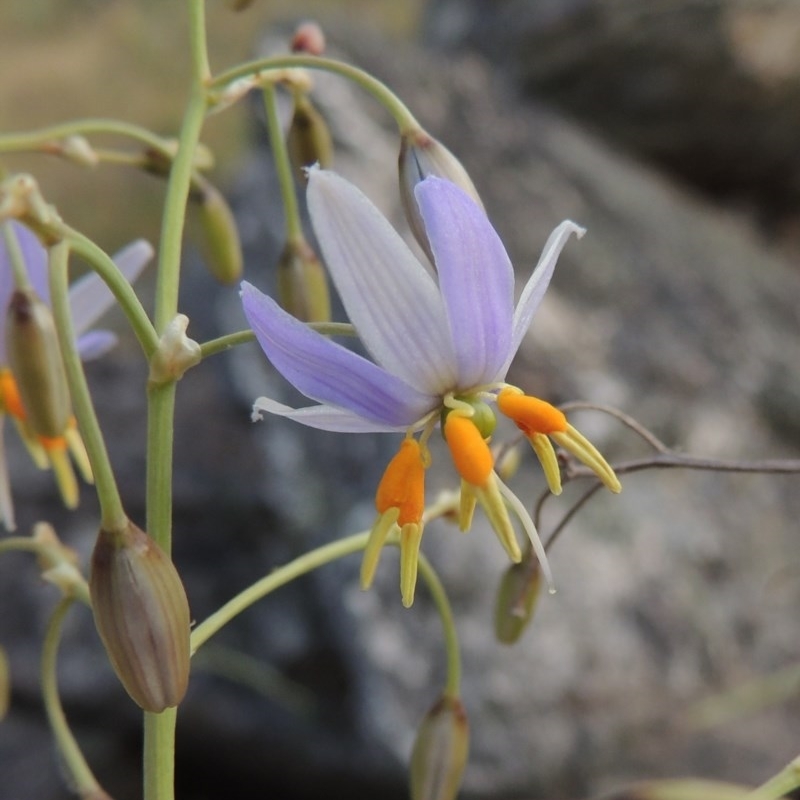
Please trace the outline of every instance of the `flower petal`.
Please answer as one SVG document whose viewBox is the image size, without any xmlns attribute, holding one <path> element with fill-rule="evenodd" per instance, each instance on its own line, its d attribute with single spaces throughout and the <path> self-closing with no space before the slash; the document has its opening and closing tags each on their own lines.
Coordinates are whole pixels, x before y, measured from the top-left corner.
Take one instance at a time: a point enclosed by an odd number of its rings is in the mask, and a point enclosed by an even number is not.
<svg viewBox="0 0 800 800">
<path fill-rule="evenodd" d="M 388 371 L 425 393 L 440 394 L 454 387 L 457 376 L 453 347 L 441 297 L 434 280 L 379 211 L 356 187 L 332 172 L 312 168 L 309 172 L 307 199 L 314 229 L 327 265 L 349 317 L 373 358 Z"/>
<path fill-rule="evenodd" d="M 321 335 L 287 313 L 270 298 L 245 281 L 241 293 L 245 315 L 263 350 L 277 370 L 301 392 L 311 399 L 345 409 L 374 423 L 392 427 L 407 427 L 437 405 L 437 398 L 420 392 L 356 353 Z"/>
<path fill-rule="evenodd" d="M 482 208 L 462 190 L 448 181 L 432 177 L 420 183 L 416 189 L 416 195 L 436 264 L 440 287 L 455 348 L 459 374 L 459 386 L 466 387 L 488 382 L 494 378 L 507 359 L 512 339 L 511 335 L 514 295 L 514 273 L 510 260 L 501 241 Z"/>
<path fill-rule="evenodd" d="M 98 358 L 108 352 L 115 347 L 118 341 L 118 337 L 112 332 L 107 330 L 94 330 L 86 333 L 78 337 L 77 342 L 77 349 L 82 361 L 88 361 Z"/>
<path fill-rule="evenodd" d="M 19 246 L 23 262 L 25 263 L 29 281 L 39 296 L 45 303 L 49 303 L 49 291 L 47 269 L 47 252 L 35 234 L 19 222 L 11 221 L 10 225 Z M 0 231 L 0 366 L 7 363 L 5 340 L 5 320 L 11 296 L 16 288 L 12 266 L 5 239 L 5 232 Z"/>
<path fill-rule="evenodd" d="M 406 426 L 390 426 L 370 421 L 349 411 L 324 404 L 303 408 L 295 409 L 266 397 L 258 397 L 254 403 L 252 416 L 254 421 L 262 418 L 261 411 L 287 418 L 313 428 L 329 431 L 354 433 L 369 432 L 385 432 L 404 431 Z"/>
<path fill-rule="evenodd" d="M 519 348 L 550 282 L 558 258 L 563 248 L 573 233 L 580 239 L 585 233 L 585 229 L 571 221 L 567 220 L 559 224 L 549 236 L 538 262 L 523 290 L 514 312 L 511 349 L 501 374 L 497 377 L 502 378 Z"/>
<path fill-rule="evenodd" d="M 72 284 L 69 291 L 69 300 L 76 334 L 80 334 L 89 329 L 94 322 L 113 305 L 115 299 L 113 294 L 101 277 L 96 273 L 91 271 Z M 142 238 L 129 244 L 114 256 L 115 263 L 128 282 L 133 283 L 153 256 L 154 251 L 151 245 Z"/>
</svg>

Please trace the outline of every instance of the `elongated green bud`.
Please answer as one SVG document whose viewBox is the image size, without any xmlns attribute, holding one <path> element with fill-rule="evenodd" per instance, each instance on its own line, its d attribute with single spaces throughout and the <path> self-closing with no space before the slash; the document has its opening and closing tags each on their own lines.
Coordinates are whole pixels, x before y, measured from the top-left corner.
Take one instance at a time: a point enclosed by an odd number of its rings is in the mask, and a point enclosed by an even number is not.
<svg viewBox="0 0 800 800">
<path fill-rule="evenodd" d="M 0 721 L 2 721 L 6 715 L 10 704 L 11 688 L 11 681 L 10 670 L 7 656 L 4 648 L 0 647 Z"/>
<path fill-rule="evenodd" d="M 469 727 L 465 709 L 459 698 L 444 694 L 429 711 L 422 722 L 413 747 L 410 768 L 410 787 L 412 800 L 453 800 L 457 795 L 467 761 L 469 745 Z"/>
<path fill-rule="evenodd" d="M 199 219 L 206 265 L 213 277 L 224 285 L 232 285 L 238 282 L 243 270 L 243 257 L 238 227 L 230 207 L 221 192 L 212 184 L 203 180 L 201 189 L 197 194 L 199 202 Z"/>
<path fill-rule="evenodd" d="M 542 576 L 538 560 L 529 553 L 520 563 L 512 564 L 504 573 L 500 583 L 496 602 L 494 623 L 496 637 L 499 642 L 510 645 L 516 642 L 531 622 L 542 583 Z"/>
<path fill-rule="evenodd" d="M 295 317 L 305 322 L 329 322 L 331 317 L 329 290 L 325 271 L 315 252 L 305 239 L 288 241 L 279 260 L 277 268 L 278 298 L 282 307 Z"/>
<path fill-rule="evenodd" d="M 296 93 L 294 110 L 287 136 L 287 145 L 291 161 L 301 181 L 306 182 L 304 169 L 315 164 L 325 168 L 331 165 L 333 157 L 333 142 L 327 123 L 306 94 Z"/>
<path fill-rule="evenodd" d="M 178 573 L 168 556 L 147 534 L 129 521 L 121 531 L 100 531 L 91 560 L 90 590 L 95 623 L 116 674 L 133 700 L 146 711 L 157 712 L 176 705 L 182 700 L 188 686 L 190 645 L 190 620 L 188 602 Z"/>
<path fill-rule="evenodd" d="M 6 324 L 6 338 L 9 363 L 16 382 L 26 415 L 26 422 L 33 434 L 49 438 L 56 438 L 63 435 L 72 415 L 69 391 L 53 317 L 49 308 L 32 289 L 15 290 L 11 298 Z"/>
<path fill-rule="evenodd" d="M 456 185 L 470 195 L 482 209 L 483 204 L 473 183 L 460 161 L 440 142 L 422 129 L 402 135 L 398 164 L 399 170 L 400 194 L 403 208 L 413 234 L 433 264 L 434 263 L 424 226 L 414 193 L 415 186 L 430 175 L 445 179 Z"/>
</svg>

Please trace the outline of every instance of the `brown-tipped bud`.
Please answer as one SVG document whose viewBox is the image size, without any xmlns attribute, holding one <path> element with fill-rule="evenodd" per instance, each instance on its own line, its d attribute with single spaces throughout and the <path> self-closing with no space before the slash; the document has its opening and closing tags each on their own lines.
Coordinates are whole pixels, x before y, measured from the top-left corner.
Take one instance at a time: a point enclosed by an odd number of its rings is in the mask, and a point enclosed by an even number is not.
<svg viewBox="0 0 800 800">
<path fill-rule="evenodd" d="M 116 674 L 131 697 L 145 711 L 160 712 L 179 703 L 186 692 L 189 674 L 190 640 L 190 622 L 188 601 L 178 573 L 168 556 L 145 532 L 129 522 L 123 530 L 111 532 L 100 530 L 91 561 L 90 590 L 95 623 Z"/>
<path fill-rule="evenodd" d="M 239 281 L 243 270 L 243 256 L 238 228 L 233 214 L 227 202 L 219 190 L 207 181 L 203 181 L 198 197 L 200 206 L 199 219 L 206 265 L 214 278 L 224 285 L 232 285 Z"/>
<path fill-rule="evenodd" d="M 326 46 L 325 35 L 320 26 L 315 21 L 307 21 L 300 24 L 296 29 L 291 40 L 290 47 L 293 53 L 302 53 L 318 56 L 323 54 Z"/>
<path fill-rule="evenodd" d="M 542 575 L 538 560 L 531 554 L 527 554 L 520 563 L 512 564 L 505 572 L 501 580 L 497 596 L 494 621 L 496 638 L 501 643 L 510 645 L 516 643 L 531 621 L 542 584 Z"/>
<path fill-rule="evenodd" d="M 465 169 L 457 158 L 442 144 L 422 129 L 402 135 L 398 164 L 401 202 L 412 232 L 420 245 L 433 264 L 433 259 L 424 226 L 414 193 L 416 185 L 429 176 L 439 177 L 450 181 L 470 195 L 482 209 L 483 204 L 473 183 Z"/>
<path fill-rule="evenodd" d="M 6 715 L 10 704 L 11 684 L 10 669 L 7 656 L 4 648 L 0 647 L 0 721 L 2 721 Z"/>
<path fill-rule="evenodd" d="M 410 787 L 412 800 L 453 800 L 457 795 L 467 761 L 469 745 L 469 727 L 465 709 L 459 698 L 444 694 L 428 712 L 419 729 L 412 752 L 410 768 Z"/>
<path fill-rule="evenodd" d="M 329 128 L 324 118 L 312 103 L 307 95 L 298 93 L 295 97 L 294 111 L 287 136 L 287 145 L 290 158 L 301 181 L 306 182 L 304 168 L 317 164 L 324 168 L 331 166 L 333 155 L 333 143 Z"/>
<path fill-rule="evenodd" d="M 49 438 L 62 437 L 72 415 L 68 386 L 54 322 L 50 309 L 36 294 L 32 289 L 16 290 L 11 297 L 6 324 L 6 336 L 9 364 L 15 379 L 26 415 L 26 423 L 33 434 Z"/>
<path fill-rule="evenodd" d="M 288 241 L 279 260 L 277 270 L 278 295 L 281 306 L 295 317 L 305 322 L 327 322 L 331 320 L 330 300 L 326 275 L 322 265 L 315 252 L 305 239 Z"/>
</svg>

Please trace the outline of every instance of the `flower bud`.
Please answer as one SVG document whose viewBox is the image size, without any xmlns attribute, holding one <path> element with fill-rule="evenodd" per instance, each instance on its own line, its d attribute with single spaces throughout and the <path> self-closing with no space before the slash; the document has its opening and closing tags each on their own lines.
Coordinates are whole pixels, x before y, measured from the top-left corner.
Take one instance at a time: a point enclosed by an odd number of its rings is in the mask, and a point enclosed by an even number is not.
<svg viewBox="0 0 800 800">
<path fill-rule="evenodd" d="M 305 322 L 329 322 L 331 317 L 329 292 L 325 272 L 320 261 L 305 239 L 293 240 L 287 242 L 279 260 L 277 268 L 278 298 L 282 307 L 296 318 Z"/>
<path fill-rule="evenodd" d="M 190 638 L 190 618 L 187 598 L 177 570 L 167 555 L 146 533 L 129 521 L 123 529 L 111 532 L 101 529 L 91 559 L 90 592 L 95 623 L 116 674 L 133 700 L 147 712 L 160 712 L 179 703 L 186 692 L 189 674 Z"/>
<path fill-rule="evenodd" d="M 465 709 L 460 699 L 444 693 L 426 715 L 420 727 L 413 748 L 410 766 L 410 787 L 412 800 L 452 800 L 457 796 L 468 757 L 469 737 L 469 727 Z"/>
<path fill-rule="evenodd" d="M 473 183 L 465 169 L 457 158 L 442 144 L 422 129 L 402 135 L 399 160 L 400 197 L 412 233 L 433 264 L 432 254 L 414 192 L 416 185 L 430 175 L 448 180 L 470 195 L 482 209 L 483 204 Z"/>
<path fill-rule="evenodd" d="M 243 268 L 243 258 L 241 244 L 237 225 L 229 205 L 219 190 L 210 183 L 203 181 L 202 189 L 199 195 L 200 212 L 199 219 L 207 268 L 214 278 L 224 285 L 232 285 L 240 279 Z"/>
<path fill-rule="evenodd" d="M 542 584 L 542 576 L 538 560 L 529 553 L 520 563 L 512 564 L 505 572 L 501 580 L 497 596 L 494 621 L 495 625 L 495 636 L 499 642 L 510 645 L 516 643 L 531 621 Z"/>
<path fill-rule="evenodd" d="M 329 128 L 324 118 L 311 102 L 307 94 L 296 93 L 294 110 L 287 137 L 287 146 L 291 160 L 302 182 L 306 181 L 304 168 L 317 164 L 324 168 L 331 165 L 333 154 L 333 143 Z"/>
<path fill-rule="evenodd" d="M 0 647 L 0 721 L 2 721 L 6 715 L 10 704 L 11 684 L 10 670 L 7 656 L 4 648 Z"/>
<path fill-rule="evenodd" d="M 307 21 L 298 25 L 291 39 L 290 48 L 293 52 L 319 56 L 323 54 L 326 44 L 324 33 L 320 25 L 313 21 Z"/>
<path fill-rule="evenodd" d="M 9 363 L 17 385 L 29 428 L 36 435 L 51 438 L 62 437 L 72 415 L 68 386 L 53 318 L 49 308 L 32 289 L 15 290 L 11 298 L 6 323 L 6 339 Z"/>
</svg>

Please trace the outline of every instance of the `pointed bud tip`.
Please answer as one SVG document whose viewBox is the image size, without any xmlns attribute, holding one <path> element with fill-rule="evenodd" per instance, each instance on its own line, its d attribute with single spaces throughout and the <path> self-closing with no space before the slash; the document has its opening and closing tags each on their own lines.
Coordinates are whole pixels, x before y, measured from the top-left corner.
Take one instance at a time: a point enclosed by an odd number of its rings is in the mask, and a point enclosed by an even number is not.
<svg viewBox="0 0 800 800">
<path fill-rule="evenodd" d="M 144 710 L 158 713 L 181 702 L 188 686 L 190 645 L 190 618 L 187 598 L 178 573 L 169 557 L 146 533 L 129 521 L 121 530 L 100 531 L 92 556 L 90 590 L 95 623 L 115 672 L 130 696 Z"/>
</svg>

